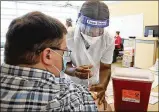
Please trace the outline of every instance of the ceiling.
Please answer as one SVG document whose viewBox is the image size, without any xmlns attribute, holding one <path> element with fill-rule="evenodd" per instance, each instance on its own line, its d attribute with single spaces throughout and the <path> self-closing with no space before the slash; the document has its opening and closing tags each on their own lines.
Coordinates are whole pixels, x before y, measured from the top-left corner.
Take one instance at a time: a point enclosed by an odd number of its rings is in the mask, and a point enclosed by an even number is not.
<svg viewBox="0 0 159 112">
<path fill-rule="evenodd" d="M 80 8 L 78 7 L 82 6 L 82 4 L 86 1 L 71 1 L 67 0 L 69 1 L 16 1 L 19 2 L 31 3 L 32 5 L 32 3 L 35 4 L 33 3 L 38 4 L 40 5 L 41 4 L 45 5 L 43 4 L 56 6 L 63 7 L 73 7 Z M 102 1 L 107 4 L 119 2 L 120 1 Z"/>
</svg>

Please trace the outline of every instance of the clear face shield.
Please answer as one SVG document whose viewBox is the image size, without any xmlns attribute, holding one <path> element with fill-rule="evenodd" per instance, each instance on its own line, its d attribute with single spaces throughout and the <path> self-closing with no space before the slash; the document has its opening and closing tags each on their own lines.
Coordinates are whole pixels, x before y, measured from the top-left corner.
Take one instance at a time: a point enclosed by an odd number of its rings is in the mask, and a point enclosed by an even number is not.
<svg viewBox="0 0 159 112">
<path fill-rule="evenodd" d="M 109 19 L 105 20 L 98 20 L 92 19 L 81 14 L 79 14 L 79 18 L 78 22 L 80 25 L 80 31 L 86 35 L 90 36 L 91 37 L 97 37 L 103 35 L 104 31 L 104 28 L 109 26 Z"/>
</svg>

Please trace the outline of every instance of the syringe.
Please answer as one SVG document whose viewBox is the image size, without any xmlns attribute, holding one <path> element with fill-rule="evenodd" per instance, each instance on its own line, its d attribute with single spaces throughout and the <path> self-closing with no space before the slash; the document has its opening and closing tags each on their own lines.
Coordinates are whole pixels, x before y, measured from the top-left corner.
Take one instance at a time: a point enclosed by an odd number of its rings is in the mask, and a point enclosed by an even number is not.
<svg viewBox="0 0 159 112">
<path fill-rule="evenodd" d="M 89 72 L 88 74 L 88 82 L 87 83 L 89 88 Z M 89 67 L 88 68 L 89 70 Z"/>
</svg>

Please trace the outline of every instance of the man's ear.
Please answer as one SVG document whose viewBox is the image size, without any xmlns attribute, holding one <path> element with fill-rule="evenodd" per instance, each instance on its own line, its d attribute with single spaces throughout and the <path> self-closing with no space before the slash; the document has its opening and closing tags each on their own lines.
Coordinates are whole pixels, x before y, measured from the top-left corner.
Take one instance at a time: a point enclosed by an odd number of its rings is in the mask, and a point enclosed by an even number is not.
<svg viewBox="0 0 159 112">
<path fill-rule="evenodd" d="M 41 60 L 44 64 L 48 65 L 52 65 L 53 63 L 52 58 L 53 58 L 51 54 L 52 53 L 50 48 L 47 48 L 43 50 L 41 54 Z"/>
</svg>

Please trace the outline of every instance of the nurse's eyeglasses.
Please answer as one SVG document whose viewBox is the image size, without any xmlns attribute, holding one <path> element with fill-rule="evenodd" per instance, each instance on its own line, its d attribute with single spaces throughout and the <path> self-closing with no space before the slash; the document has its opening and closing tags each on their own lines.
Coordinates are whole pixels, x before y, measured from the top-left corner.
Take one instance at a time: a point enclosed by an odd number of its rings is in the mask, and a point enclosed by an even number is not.
<svg viewBox="0 0 159 112">
<path fill-rule="evenodd" d="M 69 57 L 70 56 L 72 51 L 67 49 L 62 49 L 54 47 L 50 47 L 50 49 L 55 50 L 59 50 L 64 51 L 63 57 L 64 56 L 65 57 Z"/>
</svg>

